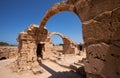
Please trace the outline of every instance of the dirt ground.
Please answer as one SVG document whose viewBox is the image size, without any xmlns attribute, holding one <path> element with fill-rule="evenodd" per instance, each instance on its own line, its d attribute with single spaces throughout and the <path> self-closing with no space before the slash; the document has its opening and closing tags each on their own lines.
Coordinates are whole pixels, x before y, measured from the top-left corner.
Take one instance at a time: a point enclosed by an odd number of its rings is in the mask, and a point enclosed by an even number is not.
<svg viewBox="0 0 120 78">
<path fill-rule="evenodd" d="M 11 59 L 3 60 L 0 61 L 0 78 L 82 78 L 81 76 L 76 73 L 71 71 L 70 69 L 62 67 L 55 63 L 51 61 L 47 60 L 42 61 L 42 65 L 41 63 L 40 65 L 42 68 L 44 72 L 40 74 L 35 75 L 35 74 L 32 73 L 32 71 L 25 71 L 17 73 L 12 71 L 12 68 L 11 70 L 10 65 L 13 64 L 11 63 L 15 61 L 15 58 Z"/>
</svg>

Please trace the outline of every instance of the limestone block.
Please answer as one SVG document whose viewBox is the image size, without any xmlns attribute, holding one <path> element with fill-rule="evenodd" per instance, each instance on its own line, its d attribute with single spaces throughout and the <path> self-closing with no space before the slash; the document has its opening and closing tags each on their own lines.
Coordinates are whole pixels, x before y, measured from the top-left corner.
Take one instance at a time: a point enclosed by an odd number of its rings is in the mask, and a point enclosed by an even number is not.
<svg viewBox="0 0 120 78">
<path fill-rule="evenodd" d="M 120 31 L 120 7 L 115 9 L 112 11 L 112 17 L 111 15 L 112 19 L 112 20 L 111 24 L 113 29 L 112 32 L 113 32 L 112 35 L 112 40 L 120 40 L 120 33 L 119 35 Z"/>
<path fill-rule="evenodd" d="M 120 29 L 120 22 L 116 21 L 117 22 L 113 22 L 112 15 L 113 14 L 114 16 L 114 11 L 118 10 L 119 9 L 114 9 L 116 10 L 111 11 L 107 11 L 97 16 L 93 19 L 83 23 L 83 36 L 86 43 L 96 43 L 102 41 L 108 42 L 108 43 L 113 40 L 120 40 L 120 35 L 119 37 Z M 118 13 L 115 14 L 119 14 L 117 15 L 120 16 L 120 14 Z M 118 19 L 117 17 L 115 18 Z M 117 11 L 118 12 L 120 11 Z"/>
<path fill-rule="evenodd" d="M 120 22 L 120 5 L 119 7 L 113 10 L 112 13 L 112 22 Z"/>
<path fill-rule="evenodd" d="M 88 74 L 88 76 L 90 76 L 93 78 L 119 78 L 120 76 L 120 65 L 119 67 L 120 61 L 119 62 L 120 58 L 120 54 L 119 51 L 120 53 L 120 49 L 117 45 L 116 47 L 116 42 L 114 42 L 110 44 L 102 43 L 89 45 L 86 50 L 87 50 L 87 60 L 85 64 L 85 70 Z M 91 76 L 95 76 L 96 77 L 93 77 Z M 118 41 L 117 43 L 119 43 Z M 120 47 L 120 44 L 119 45 Z"/>
<path fill-rule="evenodd" d="M 111 23 L 112 25 L 112 29 L 113 27 L 112 32 L 112 36 L 111 40 L 120 40 L 120 22 L 113 22 Z"/>
<path fill-rule="evenodd" d="M 45 15 L 40 24 L 39 28 L 37 27 L 32 26 L 28 27 L 28 29 L 21 33 L 20 34 L 18 38 L 19 43 L 19 53 L 20 53 L 17 62 L 18 60 L 19 67 L 26 70 L 27 69 L 32 68 L 36 68 L 38 65 L 38 64 L 35 54 L 36 50 L 32 50 L 37 48 L 33 46 L 41 43 L 42 41 L 45 45 L 43 49 L 43 53 L 44 57 L 48 57 L 49 54 L 51 50 L 49 52 L 50 45 L 44 42 L 49 42 L 48 35 L 49 34 L 48 30 L 44 28 L 45 25 L 49 18 L 55 14 L 62 11 L 71 11 L 78 15 L 81 20 L 83 23 L 83 35 L 85 43 L 90 45 L 87 45 L 87 59 L 85 65 L 85 70 L 87 73 L 87 77 L 90 78 L 120 78 L 120 54 L 120 44 L 119 39 L 120 41 L 120 34 L 119 36 L 120 30 L 120 9 L 117 7 L 120 7 L 120 0 L 70 0 L 63 3 L 58 3 L 51 7 Z M 66 53 L 74 53 L 76 48 L 76 47 L 75 43 L 68 38 L 67 37 L 63 37 L 64 44 L 63 48 Z M 32 58 L 33 56 L 35 60 L 31 62 Z M 31 40 L 35 42 L 32 44 L 30 44 L 31 42 Z M 26 55 L 22 54 L 24 53 L 28 53 Z M 37 70 L 35 69 L 35 73 Z"/>
<path fill-rule="evenodd" d="M 81 20 L 81 21 L 85 22 L 83 21 L 88 21 L 92 19 L 98 15 L 106 11 L 110 11 L 114 9 L 115 8 L 119 7 L 120 6 L 119 2 L 120 4 L 120 0 L 113 0 L 115 1 L 111 0 L 79 0 L 78 2 L 74 4 L 76 8 L 76 11 Z"/>
<path fill-rule="evenodd" d="M 110 24 L 106 24 L 98 22 L 94 20 L 90 20 L 90 21 L 83 24 L 83 36 L 86 43 L 94 43 L 98 41 L 110 41 L 111 37 L 111 31 L 109 30 L 110 26 Z"/>
<path fill-rule="evenodd" d="M 44 71 L 40 68 L 32 68 L 32 72 L 35 74 L 39 74 L 43 72 Z"/>
<path fill-rule="evenodd" d="M 98 15 L 93 19 L 97 21 L 99 22 L 108 23 L 110 23 L 112 21 L 111 14 L 112 16 L 112 11 L 106 11 Z"/>
<path fill-rule="evenodd" d="M 0 46 L 0 58 L 4 57 L 7 58 L 12 58 L 16 57 L 18 53 L 18 49 L 17 46 Z"/>
<path fill-rule="evenodd" d="M 86 22 L 82 25 L 83 27 L 83 37 L 86 43 L 91 42 L 96 40 L 95 35 L 95 29 L 93 25 L 94 24 L 97 22 L 93 20 L 89 20 L 91 21 Z"/>
<path fill-rule="evenodd" d="M 38 67 L 39 65 L 40 64 L 36 61 L 34 62 L 32 62 L 31 67 L 34 68 Z"/>
</svg>

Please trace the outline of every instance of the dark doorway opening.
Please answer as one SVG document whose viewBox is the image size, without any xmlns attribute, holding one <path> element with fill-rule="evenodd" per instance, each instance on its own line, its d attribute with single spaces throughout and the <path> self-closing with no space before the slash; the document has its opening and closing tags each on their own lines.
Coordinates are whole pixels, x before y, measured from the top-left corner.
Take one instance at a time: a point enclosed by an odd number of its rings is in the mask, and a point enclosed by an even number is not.
<svg viewBox="0 0 120 78">
<path fill-rule="evenodd" d="M 37 57 L 41 57 L 42 58 L 43 57 L 43 53 L 42 53 L 44 46 L 44 44 L 38 44 L 37 47 L 37 52 L 36 50 L 37 54 Z"/>
<path fill-rule="evenodd" d="M 0 58 L 0 60 L 4 60 L 8 58 L 5 57 L 1 57 L 3 58 Z"/>
<path fill-rule="evenodd" d="M 79 45 L 79 50 L 82 51 L 83 50 L 83 46 L 81 45 Z"/>
</svg>

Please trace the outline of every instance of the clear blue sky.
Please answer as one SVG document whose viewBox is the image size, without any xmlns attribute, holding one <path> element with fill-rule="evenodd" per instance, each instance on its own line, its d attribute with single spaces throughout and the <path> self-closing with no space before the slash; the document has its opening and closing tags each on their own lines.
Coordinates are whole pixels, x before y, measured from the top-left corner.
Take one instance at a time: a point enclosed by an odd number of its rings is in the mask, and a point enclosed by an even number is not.
<svg viewBox="0 0 120 78">
<path fill-rule="evenodd" d="M 63 1 L 61 0 L 0 0 L 0 41 L 4 41 L 7 42 L 11 44 L 18 44 L 16 40 L 17 36 L 18 38 L 18 33 L 24 30 L 31 24 L 40 24 L 40 20 L 41 20 L 48 9 L 57 2 Z M 79 18 L 74 14 L 70 12 L 62 12 L 55 15 L 47 22 L 46 26 L 49 31 L 56 31 L 61 33 L 66 36 L 67 36 L 74 40 L 72 41 L 78 42 L 76 43 L 82 42 L 82 37 L 81 22 Z M 54 36 L 52 37 L 53 43 L 59 44 L 57 43 L 61 43 L 62 40 L 58 36 Z"/>
</svg>

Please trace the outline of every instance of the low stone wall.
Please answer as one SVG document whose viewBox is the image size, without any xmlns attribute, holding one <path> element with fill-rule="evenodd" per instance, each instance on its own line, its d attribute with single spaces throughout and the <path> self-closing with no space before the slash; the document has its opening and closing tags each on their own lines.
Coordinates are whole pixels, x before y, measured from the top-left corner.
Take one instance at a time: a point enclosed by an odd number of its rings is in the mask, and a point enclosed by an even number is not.
<svg viewBox="0 0 120 78">
<path fill-rule="evenodd" d="M 16 46 L 0 46 L 0 59 L 4 58 L 8 59 L 6 58 L 12 58 L 17 56 L 18 51 L 18 47 Z"/>
</svg>

